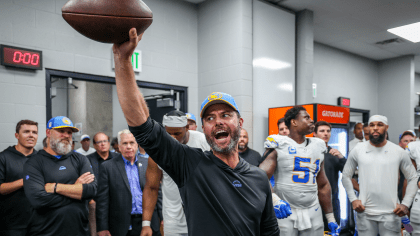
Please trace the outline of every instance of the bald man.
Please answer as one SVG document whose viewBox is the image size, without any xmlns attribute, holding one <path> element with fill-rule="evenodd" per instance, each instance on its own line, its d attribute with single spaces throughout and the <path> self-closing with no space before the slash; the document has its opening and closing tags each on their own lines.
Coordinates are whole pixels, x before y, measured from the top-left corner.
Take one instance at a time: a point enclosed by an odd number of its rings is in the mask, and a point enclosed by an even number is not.
<svg viewBox="0 0 420 236">
<path fill-rule="evenodd" d="M 248 139 L 248 134 L 246 130 L 242 128 L 238 144 L 239 154 L 239 156 L 249 163 L 255 166 L 259 166 L 262 160 L 261 159 L 261 155 L 256 151 L 248 147 L 249 137 Z"/>
</svg>

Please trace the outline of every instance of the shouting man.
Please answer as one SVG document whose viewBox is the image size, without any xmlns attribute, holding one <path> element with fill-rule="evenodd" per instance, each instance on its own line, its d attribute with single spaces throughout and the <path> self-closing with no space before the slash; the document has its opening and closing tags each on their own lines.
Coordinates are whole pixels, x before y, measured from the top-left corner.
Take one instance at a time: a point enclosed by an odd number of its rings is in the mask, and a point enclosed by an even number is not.
<svg viewBox="0 0 420 236">
<path fill-rule="evenodd" d="M 131 56 L 142 35 L 137 36 L 135 27 L 129 31 L 130 40 L 120 45 L 114 44 L 113 48 L 115 61 L 116 82 L 119 101 L 128 124 L 139 145 L 143 147 L 150 156 L 173 180 L 178 186 L 183 203 L 188 227 L 188 233 L 192 235 L 212 236 L 217 235 L 279 235 L 279 230 L 274 213 L 270 187 L 264 172 L 240 159 L 238 152 L 238 142 L 243 122 L 234 99 L 228 94 L 216 92 L 209 95 L 203 102 L 201 107 L 202 129 L 212 150 L 203 153 L 201 149 L 192 148 L 182 144 L 168 134 L 164 127 L 153 120 L 149 116 L 149 111 L 145 101 L 137 86 L 134 72 L 131 63 Z"/>
</svg>

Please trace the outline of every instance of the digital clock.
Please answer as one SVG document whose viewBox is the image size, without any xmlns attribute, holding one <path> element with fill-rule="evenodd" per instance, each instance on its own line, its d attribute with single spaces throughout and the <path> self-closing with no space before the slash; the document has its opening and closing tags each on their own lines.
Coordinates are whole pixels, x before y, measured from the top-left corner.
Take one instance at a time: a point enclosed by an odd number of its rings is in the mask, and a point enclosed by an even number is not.
<svg viewBox="0 0 420 236">
<path fill-rule="evenodd" d="M 350 107 L 350 98 L 340 97 L 338 99 L 338 105 L 348 107 Z"/>
<path fill-rule="evenodd" d="M 4 45 L 0 45 L 1 65 L 22 68 L 40 70 L 42 70 L 42 51 L 35 50 L 15 47 L 11 46 Z"/>
</svg>

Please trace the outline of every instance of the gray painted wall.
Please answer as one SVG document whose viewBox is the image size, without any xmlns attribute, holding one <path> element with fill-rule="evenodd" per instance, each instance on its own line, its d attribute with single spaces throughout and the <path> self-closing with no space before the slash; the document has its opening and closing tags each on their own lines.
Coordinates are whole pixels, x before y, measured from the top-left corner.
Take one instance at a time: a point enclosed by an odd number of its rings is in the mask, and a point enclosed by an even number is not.
<svg viewBox="0 0 420 236">
<path fill-rule="evenodd" d="M 317 96 L 312 103 L 320 103 L 333 105 L 337 105 L 337 98 L 341 96 L 351 98 L 351 108 L 356 108 L 370 110 L 372 114 L 376 114 L 378 110 L 378 62 L 368 59 L 340 50 L 322 44 L 314 43 L 314 77 L 313 81 L 317 84 Z"/>
<path fill-rule="evenodd" d="M 378 113 L 387 117 L 389 126 L 389 140 L 397 144 L 399 142 L 398 137 L 403 131 L 414 128 L 414 114 L 415 98 L 414 90 L 415 92 L 414 83 L 414 56 L 406 56 L 393 59 L 382 61 L 379 64 L 378 109 Z"/>
<path fill-rule="evenodd" d="M 263 154 L 263 143 L 268 135 L 268 108 L 272 107 L 289 106 L 295 104 L 295 15 L 280 9 L 259 1 L 253 1 L 253 58 L 254 62 L 253 71 L 253 116 L 254 132 L 253 136 L 254 140 L 254 149 Z M 265 61 L 260 65 L 261 59 Z"/>
</svg>

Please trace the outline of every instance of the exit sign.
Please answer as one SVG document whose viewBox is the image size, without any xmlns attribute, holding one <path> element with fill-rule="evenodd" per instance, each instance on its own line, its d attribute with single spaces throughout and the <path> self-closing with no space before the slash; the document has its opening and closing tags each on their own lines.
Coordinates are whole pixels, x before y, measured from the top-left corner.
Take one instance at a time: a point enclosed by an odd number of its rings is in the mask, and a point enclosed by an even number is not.
<svg viewBox="0 0 420 236">
<path fill-rule="evenodd" d="M 135 50 L 133 53 L 131 60 L 132 65 L 135 72 L 141 72 L 142 70 L 142 62 L 141 58 L 142 54 L 140 50 Z M 112 56 L 111 55 L 112 61 L 112 68 L 115 69 L 114 55 L 113 54 L 111 50 Z"/>
</svg>

